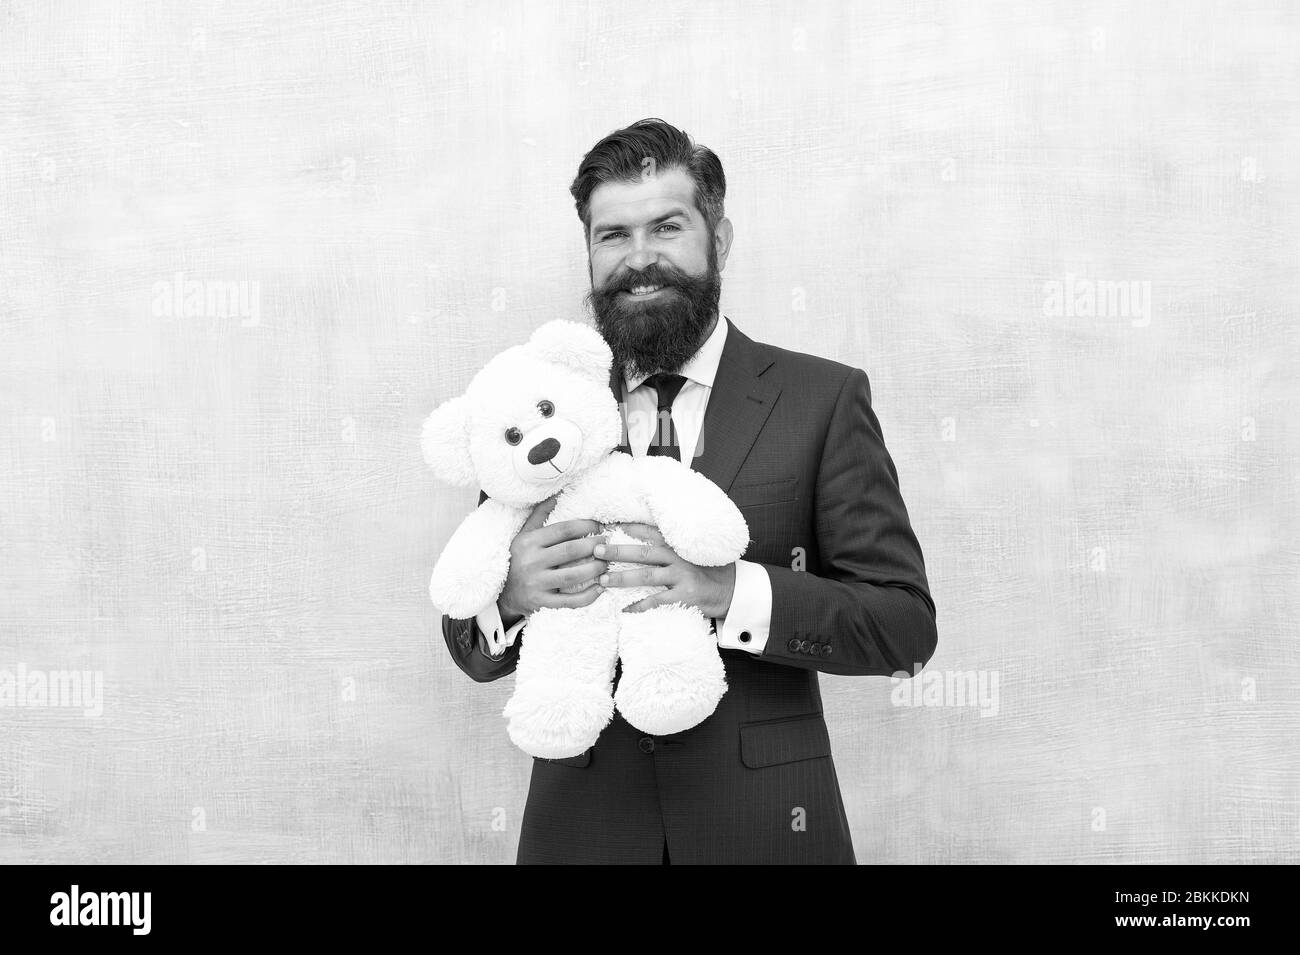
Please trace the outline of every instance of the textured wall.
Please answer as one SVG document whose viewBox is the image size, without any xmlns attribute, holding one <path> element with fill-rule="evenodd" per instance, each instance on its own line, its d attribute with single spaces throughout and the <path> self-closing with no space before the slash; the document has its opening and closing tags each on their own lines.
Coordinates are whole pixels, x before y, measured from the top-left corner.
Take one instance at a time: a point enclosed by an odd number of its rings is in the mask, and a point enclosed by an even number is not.
<svg viewBox="0 0 1300 955">
<path fill-rule="evenodd" d="M 737 237 L 725 279 L 724 310 L 752 337 L 865 367 L 924 553 L 940 618 L 936 675 L 976 674 L 988 693 L 982 705 L 899 706 L 889 679 L 824 678 L 826 705 L 859 859 L 870 862 L 1299 862 L 1296 413 L 1298 17 L 1289 3 L 738 4 L 701 11 L 696 4 L 247 3 L 32 3 L 0 7 L 0 682 L 0 862 L 512 861 L 530 762 L 508 744 L 498 713 L 510 684 L 473 685 L 448 659 L 424 587 L 439 548 L 476 498 L 435 485 L 418 456 L 419 423 L 493 353 L 551 317 L 580 317 L 587 266 L 566 189 L 581 153 L 605 132 L 645 115 L 666 117 L 721 153 Z M 100 697 L 18 701 L 34 677 L 76 669 L 103 681 Z"/>
</svg>

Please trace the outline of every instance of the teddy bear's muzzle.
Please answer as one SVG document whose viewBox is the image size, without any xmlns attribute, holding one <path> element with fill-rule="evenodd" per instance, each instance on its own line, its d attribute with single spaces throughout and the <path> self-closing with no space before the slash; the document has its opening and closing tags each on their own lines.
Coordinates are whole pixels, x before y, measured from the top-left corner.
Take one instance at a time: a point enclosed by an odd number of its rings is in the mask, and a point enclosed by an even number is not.
<svg viewBox="0 0 1300 955">
<path fill-rule="evenodd" d="M 529 463 L 535 465 L 544 463 L 552 460 L 560 450 L 561 446 L 558 440 L 554 438 L 548 438 L 531 447 L 527 456 Z"/>
<path fill-rule="evenodd" d="M 564 419 L 533 429 L 515 450 L 514 464 L 516 473 L 522 480 L 531 483 L 544 483 L 552 481 L 569 471 L 576 461 L 582 446 L 582 431 Z"/>
</svg>

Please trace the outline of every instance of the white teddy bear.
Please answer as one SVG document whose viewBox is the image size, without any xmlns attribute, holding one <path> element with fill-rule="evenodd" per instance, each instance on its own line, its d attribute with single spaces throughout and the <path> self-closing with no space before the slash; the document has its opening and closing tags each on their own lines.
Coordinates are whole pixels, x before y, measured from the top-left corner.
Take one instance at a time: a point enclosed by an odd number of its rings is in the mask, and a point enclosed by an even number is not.
<svg viewBox="0 0 1300 955">
<path fill-rule="evenodd" d="M 452 618 L 467 619 L 495 605 L 507 579 L 510 544 L 535 504 L 559 493 L 545 524 L 573 519 L 656 524 L 668 545 L 685 560 L 701 566 L 721 566 L 739 560 L 748 545 L 748 528 L 740 512 L 715 483 L 671 457 L 636 457 L 615 451 L 624 432 L 619 407 L 609 388 L 612 354 L 598 331 L 579 323 L 557 320 L 539 327 L 527 342 L 496 355 L 472 380 L 465 394 L 440 405 L 425 422 L 422 439 L 423 456 L 438 477 L 457 486 L 479 486 L 490 496 L 455 530 L 434 567 L 429 590 L 433 603 Z M 631 725 L 652 736 L 676 733 L 697 725 L 713 712 L 726 689 L 725 672 L 710 625 L 698 608 L 672 603 L 634 614 L 621 609 L 665 587 L 611 587 L 585 608 L 538 608 L 522 631 L 515 690 L 503 711 L 512 741 L 531 756 L 554 759 L 578 755 L 591 746 L 612 718 L 614 705 Z M 642 543 L 619 528 L 606 528 L 609 544 Z M 612 693 L 616 662 L 622 660 L 617 693 Z M 611 572 L 639 566 L 612 561 Z"/>
</svg>

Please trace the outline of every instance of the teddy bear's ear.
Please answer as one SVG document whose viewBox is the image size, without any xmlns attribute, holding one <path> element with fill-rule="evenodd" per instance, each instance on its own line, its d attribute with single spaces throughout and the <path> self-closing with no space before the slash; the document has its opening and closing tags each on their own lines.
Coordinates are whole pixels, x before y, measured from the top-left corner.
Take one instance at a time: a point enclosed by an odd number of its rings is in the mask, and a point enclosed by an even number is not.
<svg viewBox="0 0 1300 955">
<path fill-rule="evenodd" d="M 473 486 L 477 480 L 470 455 L 468 405 L 465 396 L 456 396 L 434 410 L 424 423 L 421 442 L 424 459 L 439 479 L 450 484 L 462 486 Z"/>
<path fill-rule="evenodd" d="M 613 360 L 610 348 L 598 331 L 589 326 L 566 320 L 555 320 L 538 327 L 530 338 L 527 347 L 545 360 L 570 367 L 603 382 L 608 379 Z"/>
</svg>

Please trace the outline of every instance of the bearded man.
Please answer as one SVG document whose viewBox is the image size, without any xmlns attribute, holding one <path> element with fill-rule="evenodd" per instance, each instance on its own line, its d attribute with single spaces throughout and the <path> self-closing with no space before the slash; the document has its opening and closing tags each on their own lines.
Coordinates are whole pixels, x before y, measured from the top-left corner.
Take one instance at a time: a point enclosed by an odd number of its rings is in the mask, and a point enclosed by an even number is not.
<svg viewBox="0 0 1300 955">
<path fill-rule="evenodd" d="M 537 506 L 512 544 L 509 578 L 497 606 L 472 619 L 443 619 L 443 635 L 456 664 L 477 682 L 494 680 L 513 672 L 531 613 L 540 608 L 586 606 L 608 587 L 663 585 L 666 589 L 627 607 L 628 614 L 671 601 L 696 606 L 713 621 L 729 687 L 714 713 L 698 726 L 671 736 L 647 737 L 617 715 L 590 750 L 574 758 L 534 761 L 517 863 L 848 863 L 856 861 L 821 701 L 818 674 L 874 676 L 912 675 L 931 658 L 937 643 L 936 617 L 921 554 L 875 412 L 866 372 L 846 364 L 753 341 L 717 309 L 734 227 L 724 214 L 725 178 L 717 155 L 662 119 L 645 119 L 605 136 L 584 156 L 570 190 L 584 230 L 591 284 L 588 302 L 615 359 L 610 386 L 625 413 L 625 453 L 673 455 L 718 484 L 742 511 L 752 538 L 744 559 L 724 567 L 699 567 L 680 558 L 652 525 L 623 525 L 650 548 L 602 544 L 599 523 L 574 520 L 542 527 L 551 502 Z M 608 573 L 614 560 L 645 566 Z"/>
</svg>

